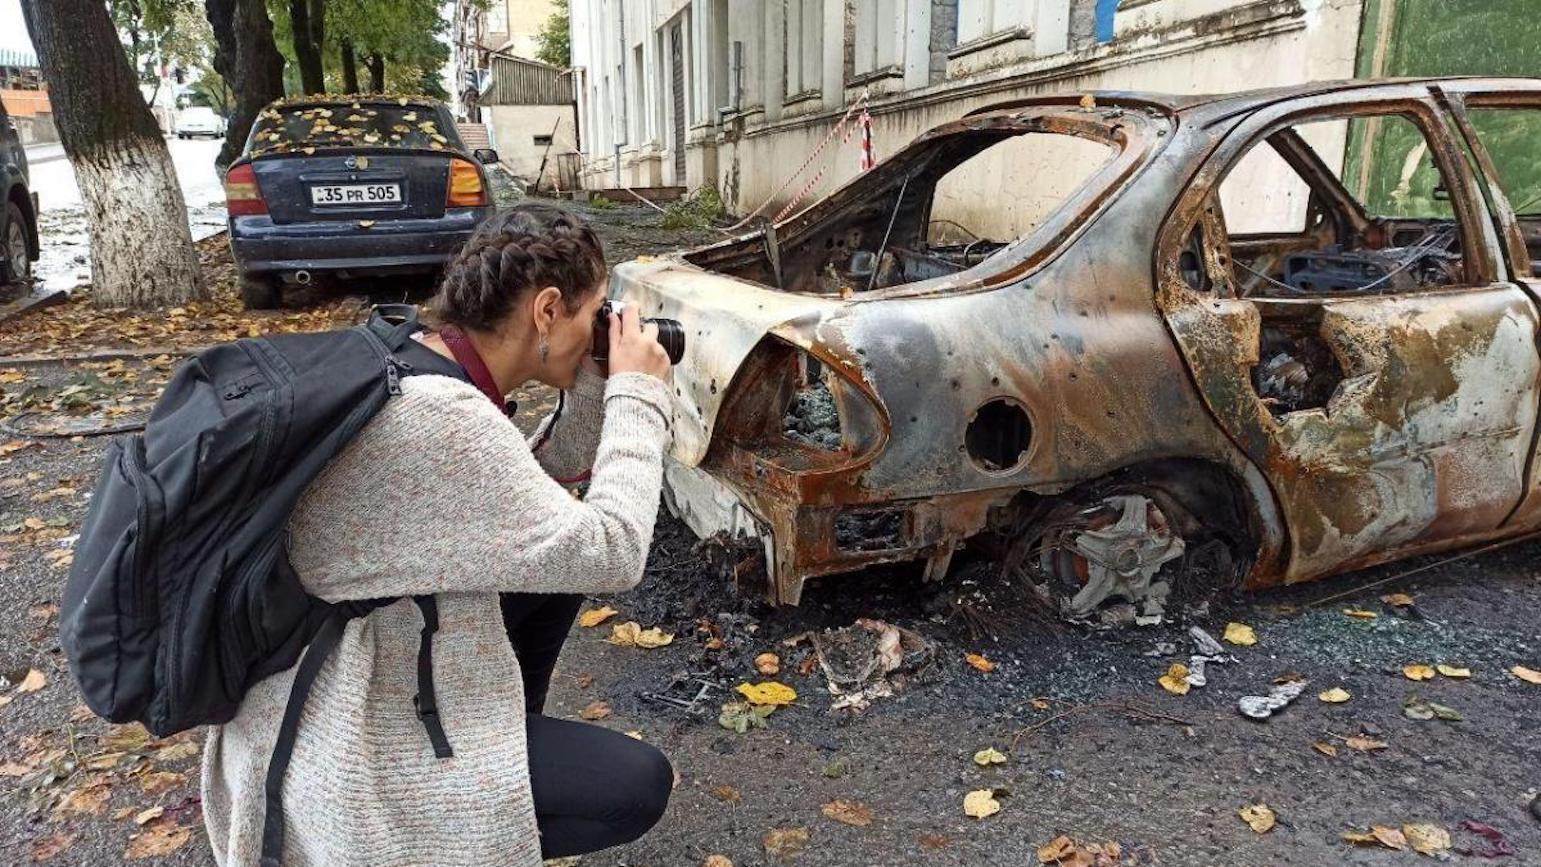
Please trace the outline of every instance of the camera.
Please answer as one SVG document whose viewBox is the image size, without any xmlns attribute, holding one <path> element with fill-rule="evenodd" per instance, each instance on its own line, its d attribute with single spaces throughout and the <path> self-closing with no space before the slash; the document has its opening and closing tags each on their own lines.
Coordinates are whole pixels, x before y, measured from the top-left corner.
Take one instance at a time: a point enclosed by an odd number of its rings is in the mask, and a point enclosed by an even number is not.
<svg viewBox="0 0 1541 867">
<path fill-rule="evenodd" d="M 662 318 L 645 318 L 641 322 L 655 324 L 658 328 L 657 340 L 665 350 L 672 365 L 677 365 L 683 357 L 685 348 L 685 332 L 682 324 L 677 320 Z M 608 314 L 613 313 L 619 316 L 626 302 L 608 300 L 598 309 L 593 329 L 592 356 L 596 361 L 604 362 L 608 361 L 610 319 Z"/>
</svg>

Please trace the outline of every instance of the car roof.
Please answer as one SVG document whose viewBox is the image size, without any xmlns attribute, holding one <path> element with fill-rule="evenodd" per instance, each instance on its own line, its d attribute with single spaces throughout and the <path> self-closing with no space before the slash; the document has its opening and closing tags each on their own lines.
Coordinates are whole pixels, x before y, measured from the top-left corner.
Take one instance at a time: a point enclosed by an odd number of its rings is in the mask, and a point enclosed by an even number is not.
<svg viewBox="0 0 1541 867">
<path fill-rule="evenodd" d="M 1213 94 L 1178 94 L 1138 91 L 1094 90 L 1032 97 L 989 104 L 969 112 L 969 116 L 1007 109 L 1048 104 L 1073 104 L 1089 96 L 1099 104 L 1128 105 L 1147 107 L 1186 117 L 1201 115 L 1206 119 L 1222 118 L 1250 112 L 1272 104 L 1297 98 L 1362 90 L 1368 94 L 1376 90 L 1411 85 L 1430 85 L 1459 82 L 1466 89 L 1476 86 L 1490 85 L 1503 90 L 1541 90 L 1541 78 L 1476 76 L 1442 76 L 1318 81 L 1286 86 Z"/>
</svg>

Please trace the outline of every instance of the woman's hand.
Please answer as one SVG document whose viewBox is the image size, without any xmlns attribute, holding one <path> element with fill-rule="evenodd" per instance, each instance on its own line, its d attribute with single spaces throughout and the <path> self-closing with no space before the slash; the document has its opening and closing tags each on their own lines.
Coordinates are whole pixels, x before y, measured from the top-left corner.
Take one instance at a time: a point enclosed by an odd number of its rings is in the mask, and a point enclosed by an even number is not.
<svg viewBox="0 0 1541 867">
<path fill-rule="evenodd" d="M 669 355 L 657 340 L 658 330 L 656 324 L 643 322 L 636 306 L 627 304 L 618 315 L 610 313 L 608 368 L 611 374 L 634 372 L 645 373 L 664 380 L 667 376 L 670 368 Z"/>
</svg>

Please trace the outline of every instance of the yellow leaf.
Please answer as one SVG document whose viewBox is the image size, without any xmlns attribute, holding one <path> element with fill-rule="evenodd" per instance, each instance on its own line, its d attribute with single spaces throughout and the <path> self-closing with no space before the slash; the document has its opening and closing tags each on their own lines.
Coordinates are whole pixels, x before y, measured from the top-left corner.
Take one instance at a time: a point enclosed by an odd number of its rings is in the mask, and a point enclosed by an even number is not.
<svg viewBox="0 0 1541 867">
<path fill-rule="evenodd" d="M 1434 678 L 1436 673 L 1434 668 L 1423 664 L 1410 664 L 1404 666 L 1402 670 L 1405 678 L 1416 681 L 1422 681 Z"/>
<path fill-rule="evenodd" d="M 822 812 L 825 817 L 844 824 L 859 827 L 870 825 L 874 817 L 873 811 L 863 803 L 838 799 L 822 805 Z"/>
<path fill-rule="evenodd" d="M 35 692 L 42 689 L 47 683 L 46 677 L 41 671 L 34 669 L 29 669 L 28 673 L 17 687 L 17 692 L 22 693 L 26 693 Z"/>
<path fill-rule="evenodd" d="M 1348 608 L 1350 609 L 1343 609 L 1342 613 L 1350 617 L 1362 619 L 1374 619 L 1378 617 L 1378 613 L 1362 609 Z"/>
<path fill-rule="evenodd" d="M 579 623 L 582 628 L 591 628 L 601 624 L 620 613 L 609 606 L 599 608 L 589 610 L 580 615 Z"/>
<path fill-rule="evenodd" d="M 990 747 L 977 751 L 973 756 L 974 763 L 982 767 L 987 767 L 994 764 L 1003 764 L 1007 762 L 1007 756 L 994 748 Z"/>
<path fill-rule="evenodd" d="M 180 773 L 163 771 L 144 773 L 138 778 L 144 792 L 148 795 L 155 796 L 182 785 L 187 782 L 186 776 Z"/>
<path fill-rule="evenodd" d="M 1065 835 L 1061 835 L 1048 843 L 1041 846 L 1037 849 L 1037 856 L 1040 864 L 1056 864 L 1073 856 L 1078 848 L 1072 839 Z"/>
<path fill-rule="evenodd" d="M 1393 593 L 1381 596 L 1381 600 L 1387 604 L 1397 607 L 1404 607 L 1413 605 L 1415 601 L 1413 597 L 1404 593 Z"/>
<path fill-rule="evenodd" d="M 595 721 L 605 719 L 611 715 L 611 708 L 605 701 L 594 701 L 581 710 L 579 715 L 581 719 L 589 721 Z"/>
<path fill-rule="evenodd" d="M 1357 735 L 1345 739 L 1345 746 L 1353 750 L 1368 752 L 1387 748 L 1388 744 L 1365 736 Z"/>
<path fill-rule="evenodd" d="M 1520 665 L 1515 665 L 1509 670 L 1514 676 L 1528 683 L 1537 685 L 1541 685 L 1541 671 L 1534 670 Z"/>
<path fill-rule="evenodd" d="M 1033 698 L 1030 703 L 1031 703 L 1032 707 L 1038 710 L 1047 710 L 1050 706 L 1050 702 L 1043 698 Z"/>
<path fill-rule="evenodd" d="M 619 646 L 633 646 L 645 649 L 655 649 L 672 643 L 674 636 L 656 627 L 643 630 L 636 621 L 628 621 L 624 623 L 613 625 L 612 634 L 608 641 Z"/>
<path fill-rule="evenodd" d="M 1343 832 L 1340 836 L 1344 841 L 1357 845 L 1373 845 L 1379 842 L 1374 834 L 1361 832 Z"/>
<path fill-rule="evenodd" d="M 189 840 L 191 832 L 189 828 L 171 823 L 157 823 L 131 839 L 123 857 L 128 860 L 137 860 L 162 857 L 180 848 Z"/>
<path fill-rule="evenodd" d="M 154 819 L 160 817 L 164 812 L 164 807 L 160 806 L 155 806 L 146 809 L 138 813 L 134 817 L 134 821 L 136 825 L 143 825 Z"/>
<path fill-rule="evenodd" d="M 966 662 L 971 666 L 981 672 L 988 673 L 995 669 L 996 664 L 982 655 L 975 653 L 968 653 L 965 657 Z"/>
<path fill-rule="evenodd" d="M 805 828 L 797 827 L 795 828 L 778 828 L 767 832 L 762 838 L 762 844 L 767 854 L 780 859 L 791 859 L 797 857 L 806 849 L 809 839 L 809 831 Z"/>
<path fill-rule="evenodd" d="M 1313 748 L 1320 753 L 1331 757 L 1337 755 L 1337 749 L 1334 745 L 1319 741 L 1313 744 Z"/>
<path fill-rule="evenodd" d="M 728 858 L 720 854 L 711 854 L 703 862 L 702 867 L 734 867 L 733 862 Z"/>
<path fill-rule="evenodd" d="M 1340 687 L 1335 687 L 1320 693 L 1318 697 L 1320 701 L 1328 703 L 1343 703 L 1350 700 L 1351 694 L 1346 690 Z"/>
<path fill-rule="evenodd" d="M 1254 629 L 1246 624 L 1235 622 L 1229 622 L 1226 627 L 1223 636 L 1224 640 L 1234 645 L 1243 646 L 1254 646 L 1258 640 Z"/>
<path fill-rule="evenodd" d="M 372 220 L 358 220 L 357 225 L 361 228 L 369 229 L 374 226 L 376 221 Z"/>
<path fill-rule="evenodd" d="M 1372 826 L 1371 832 L 1375 839 L 1388 848 L 1399 850 L 1405 850 L 1407 843 L 1404 833 L 1398 829 L 1382 826 Z"/>
<path fill-rule="evenodd" d="M 754 664 L 757 671 L 764 676 L 773 676 L 779 673 L 780 669 L 780 659 L 778 655 L 767 651 L 756 656 L 754 660 Z"/>
<path fill-rule="evenodd" d="M 982 819 L 1000 812 L 1001 806 L 994 796 L 994 789 L 982 789 L 969 792 L 965 797 L 963 803 L 963 808 L 965 815 L 978 819 Z"/>
<path fill-rule="evenodd" d="M 1451 848 L 1451 836 L 1444 828 L 1431 824 L 1403 824 L 1402 831 L 1409 845 L 1416 851 L 1425 855 L 1437 855 Z"/>
<path fill-rule="evenodd" d="M 742 683 L 734 689 L 742 695 L 752 704 L 758 705 L 783 706 L 793 703 L 797 699 L 797 694 L 793 688 L 774 681 L 767 681 L 756 684 Z"/>
<path fill-rule="evenodd" d="M 1469 668 L 1453 666 L 1441 663 L 1436 666 L 1438 672 L 1446 677 L 1460 679 L 1469 678 L 1472 673 Z"/>
<path fill-rule="evenodd" d="M 1264 804 L 1249 804 L 1238 809 L 1238 815 L 1255 833 L 1262 834 L 1266 833 L 1274 828 L 1276 823 L 1276 815 L 1273 810 Z"/>
<path fill-rule="evenodd" d="M 1158 679 L 1159 684 L 1168 692 L 1178 695 L 1186 695 L 1192 687 L 1187 680 L 1189 672 L 1187 666 L 1181 663 L 1172 663 L 1167 672 Z"/>
<path fill-rule="evenodd" d="M 85 786 L 68 793 L 55 809 L 62 813 L 75 813 L 85 815 L 100 815 L 111 793 L 110 787 L 105 781 Z"/>
<path fill-rule="evenodd" d="M 1079 104 L 1081 108 L 1090 110 L 1091 109 L 1095 109 L 1097 105 L 1095 97 L 1089 93 L 1080 98 Z"/>
</svg>

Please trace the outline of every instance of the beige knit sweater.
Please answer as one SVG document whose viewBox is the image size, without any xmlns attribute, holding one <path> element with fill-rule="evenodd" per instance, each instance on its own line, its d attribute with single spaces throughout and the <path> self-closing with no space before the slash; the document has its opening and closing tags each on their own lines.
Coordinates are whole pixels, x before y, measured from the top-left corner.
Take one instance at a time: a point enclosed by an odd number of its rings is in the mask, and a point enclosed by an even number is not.
<svg viewBox="0 0 1541 867">
<path fill-rule="evenodd" d="M 292 867 L 362 865 L 540 865 L 528 772 L 521 677 L 501 620 L 498 591 L 607 592 L 634 587 L 642 574 L 659 498 L 669 396 L 662 380 L 636 372 L 602 379 L 585 372 L 567 398 L 567 407 L 538 454 L 486 397 L 469 384 L 442 376 L 413 376 L 310 487 L 291 519 L 290 558 L 308 591 L 328 601 L 437 593 L 441 625 L 434 642 L 434 669 L 440 714 L 455 756 L 438 760 L 412 707 L 421 615 L 409 599 L 349 623 L 340 644 L 320 671 L 302 717 L 284 788 L 286 834 L 283 863 Z M 256 864 L 261 852 L 264 776 L 293 678 L 292 668 L 256 684 L 231 723 L 210 729 L 201 772 L 206 824 L 217 862 L 228 867 Z M 577 476 L 592 465 L 592 482 L 581 502 L 552 479 Z"/>
</svg>

